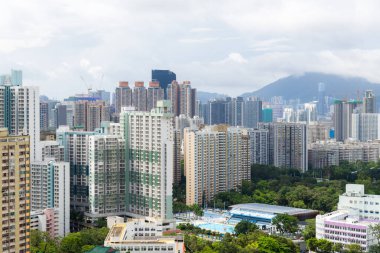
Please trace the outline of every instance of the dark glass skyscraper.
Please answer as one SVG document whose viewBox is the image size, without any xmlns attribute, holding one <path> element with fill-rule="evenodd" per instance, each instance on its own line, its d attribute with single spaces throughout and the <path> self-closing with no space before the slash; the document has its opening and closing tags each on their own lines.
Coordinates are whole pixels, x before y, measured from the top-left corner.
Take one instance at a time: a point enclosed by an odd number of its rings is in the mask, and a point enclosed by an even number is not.
<svg viewBox="0 0 380 253">
<path fill-rule="evenodd" d="M 158 81 L 161 88 L 165 89 L 164 90 L 165 100 L 167 97 L 167 90 L 166 90 L 168 86 L 172 81 L 176 80 L 176 74 L 173 72 L 169 70 L 152 70 L 152 81 Z"/>
</svg>

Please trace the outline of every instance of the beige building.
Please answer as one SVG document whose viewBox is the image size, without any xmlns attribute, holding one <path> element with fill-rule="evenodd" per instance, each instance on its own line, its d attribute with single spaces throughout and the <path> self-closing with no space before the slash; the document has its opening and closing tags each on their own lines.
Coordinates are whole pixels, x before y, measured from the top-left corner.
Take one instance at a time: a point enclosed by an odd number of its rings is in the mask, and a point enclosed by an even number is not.
<svg viewBox="0 0 380 253">
<path fill-rule="evenodd" d="M 234 127 L 228 127 L 224 125 L 210 126 L 200 130 L 188 128 L 184 129 L 184 158 L 186 181 L 186 204 L 190 205 L 194 204 L 205 205 L 213 199 L 216 194 L 237 188 L 241 185 L 243 180 L 250 180 L 250 159 L 251 143 L 249 140 L 249 130 L 244 128 Z"/>
<path fill-rule="evenodd" d="M 309 145 L 318 141 L 324 141 L 329 139 L 329 131 L 330 127 L 328 124 L 316 123 L 315 124 L 314 122 L 307 125 L 308 136 L 308 145 Z"/>
<path fill-rule="evenodd" d="M 93 131 L 97 128 L 101 127 L 101 121 L 110 121 L 110 107 L 103 101 L 76 101 L 74 105 L 74 128 L 80 128 L 86 131 Z"/>
<path fill-rule="evenodd" d="M 168 98 L 172 104 L 172 111 L 174 116 L 178 116 L 182 114 L 186 116 L 191 118 L 191 117 L 195 116 L 196 96 L 196 89 L 191 87 L 190 81 L 185 81 L 182 83 L 178 83 L 177 81 L 173 81 L 167 88 Z"/>
<path fill-rule="evenodd" d="M 1 200 L 0 205 L 2 212 L 2 225 L 0 228 L 0 251 L 4 253 L 22 252 L 25 253 L 30 252 L 30 165 L 30 141 L 29 136 L 9 136 L 7 129 L 0 129 L 0 158 L 2 162 L 2 172 L 0 175 L 2 189 L 0 193 Z"/>
<path fill-rule="evenodd" d="M 321 168 L 334 165 L 339 165 L 343 161 L 353 162 L 360 161 L 367 162 L 374 161 L 378 161 L 380 154 L 380 142 L 358 142 L 354 141 L 342 143 L 343 142 L 327 141 L 322 141 L 314 143 L 309 147 L 308 154 L 309 164 L 311 168 Z"/>
</svg>

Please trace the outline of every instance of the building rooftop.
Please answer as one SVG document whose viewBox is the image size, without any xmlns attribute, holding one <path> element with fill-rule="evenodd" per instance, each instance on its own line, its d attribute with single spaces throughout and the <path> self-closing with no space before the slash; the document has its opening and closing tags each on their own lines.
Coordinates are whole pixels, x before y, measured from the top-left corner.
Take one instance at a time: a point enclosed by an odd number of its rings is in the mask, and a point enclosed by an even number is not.
<svg viewBox="0 0 380 253">
<path fill-rule="evenodd" d="M 265 204 L 257 203 L 248 203 L 244 204 L 239 204 L 230 206 L 229 208 L 233 210 L 236 209 L 240 209 L 241 211 L 256 212 L 274 214 L 287 214 L 296 216 L 297 215 L 312 213 L 318 213 L 318 211 L 309 209 L 305 209 L 290 207 L 274 205 Z"/>
</svg>

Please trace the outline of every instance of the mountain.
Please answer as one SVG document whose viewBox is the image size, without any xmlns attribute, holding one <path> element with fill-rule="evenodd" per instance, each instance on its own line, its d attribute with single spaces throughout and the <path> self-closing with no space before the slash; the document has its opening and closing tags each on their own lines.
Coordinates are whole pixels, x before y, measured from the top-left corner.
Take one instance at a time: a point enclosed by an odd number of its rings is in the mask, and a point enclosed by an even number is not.
<svg viewBox="0 0 380 253">
<path fill-rule="evenodd" d="M 197 99 L 199 99 L 202 103 L 206 103 L 209 100 L 215 98 L 222 98 L 226 97 L 226 95 L 215 93 L 206 92 L 202 91 L 197 91 Z"/>
<path fill-rule="evenodd" d="M 294 75 L 283 78 L 267 85 L 256 91 L 242 94 L 243 97 L 256 96 L 264 99 L 268 99 L 274 96 L 281 96 L 286 100 L 299 98 L 303 102 L 308 102 L 313 100 L 317 100 L 318 94 L 318 84 L 322 82 L 325 84 L 326 90 L 325 94 L 328 96 L 338 98 L 362 98 L 365 90 L 373 90 L 376 95 L 380 96 L 380 84 L 372 83 L 363 78 L 355 77 L 345 77 L 337 75 L 311 72 L 309 72 L 302 75 Z"/>
</svg>

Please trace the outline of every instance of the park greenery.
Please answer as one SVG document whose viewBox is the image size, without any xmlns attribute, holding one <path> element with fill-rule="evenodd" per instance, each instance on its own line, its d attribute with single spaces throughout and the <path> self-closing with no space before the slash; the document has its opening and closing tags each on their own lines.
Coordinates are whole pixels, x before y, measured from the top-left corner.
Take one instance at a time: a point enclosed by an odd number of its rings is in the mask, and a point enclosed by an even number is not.
<svg viewBox="0 0 380 253">
<path fill-rule="evenodd" d="M 88 228 L 84 229 L 79 232 L 69 233 L 66 237 L 62 238 L 52 238 L 48 233 L 35 230 L 31 230 L 31 253 L 38 253 L 42 252 L 47 253 L 82 253 L 86 252 L 99 245 L 103 245 L 105 239 L 108 233 L 108 228 L 104 227 L 100 228 Z"/>
<path fill-rule="evenodd" d="M 310 169 L 306 174 L 294 169 L 279 168 L 267 165 L 251 165 L 251 181 L 244 181 L 241 188 L 235 191 L 219 193 L 211 203 L 207 203 L 208 207 L 223 209 L 231 205 L 245 203 L 262 203 L 312 209 L 325 213 L 336 210 L 339 197 L 345 190 L 345 184 L 350 183 L 364 184 L 366 193 L 371 194 L 380 194 L 380 162 L 373 162 L 365 163 L 360 161 L 355 163 L 342 162 L 339 166 L 331 166 L 321 169 Z M 185 237 L 186 247 L 189 252 L 200 252 L 204 253 L 221 252 L 298 252 L 297 247 L 288 243 L 287 239 L 280 237 L 266 234 L 244 223 L 238 225 L 234 235 L 227 235 L 219 242 L 212 242 L 196 237 L 196 233 L 187 233 Z M 302 234 L 307 243 L 308 249 L 318 252 L 337 252 L 352 253 L 361 252 L 359 245 L 352 245 L 345 247 L 340 244 L 333 244 L 325 240 L 319 240 L 315 238 L 315 219 L 305 221 L 307 224 Z M 273 222 L 281 235 L 296 233 L 298 228 L 296 219 L 279 215 Z M 191 211 L 191 207 L 185 206 L 185 185 L 184 180 L 174 191 L 174 212 Z M 380 252 L 380 246 L 372 246 L 369 252 Z M 378 228 L 379 242 L 380 240 L 380 224 Z"/>
<path fill-rule="evenodd" d="M 221 241 L 212 241 L 200 238 L 191 234 L 185 234 L 185 238 L 186 252 L 195 253 L 253 253 L 257 252 L 264 253 L 270 253 L 274 252 L 285 253 L 295 253 L 299 252 L 299 248 L 290 240 L 282 237 L 267 234 L 259 230 L 255 230 L 252 232 L 242 233 L 237 236 L 233 236 L 228 233 L 225 235 Z"/>
<path fill-rule="evenodd" d="M 310 170 L 306 173 L 300 173 L 298 170 L 278 168 L 273 166 L 263 165 L 252 165 L 250 181 L 244 181 L 241 188 L 237 191 L 232 191 L 220 193 L 216 196 L 213 202 L 208 205 L 222 209 L 231 205 L 245 203 L 261 203 L 312 209 L 317 210 L 323 213 L 330 212 L 337 209 L 338 196 L 344 192 L 346 183 L 356 183 L 365 185 L 366 193 L 373 194 L 380 194 L 380 163 L 371 162 L 367 163 L 360 162 L 352 163 L 343 162 L 338 166 L 331 166 L 321 169 Z"/>
<path fill-rule="evenodd" d="M 177 226 L 178 230 L 179 229 L 183 232 L 190 234 L 199 235 L 204 235 L 217 237 L 221 237 L 221 234 L 217 232 L 200 228 L 192 224 L 188 223 L 182 223 Z"/>
<path fill-rule="evenodd" d="M 335 244 L 327 240 L 323 239 L 322 239 L 311 238 L 307 240 L 307 248 L 312 251 L 318 253 L 333 253 L 337 252 L 342 253 L 361 253 L 363 252 L 359 244 L 353 244 L 347 245 L 345 246 L 339 243 L 335 243 Z M 377 251 L 372 251 L 372 253 L 379 252 Z"/>
</svg>

